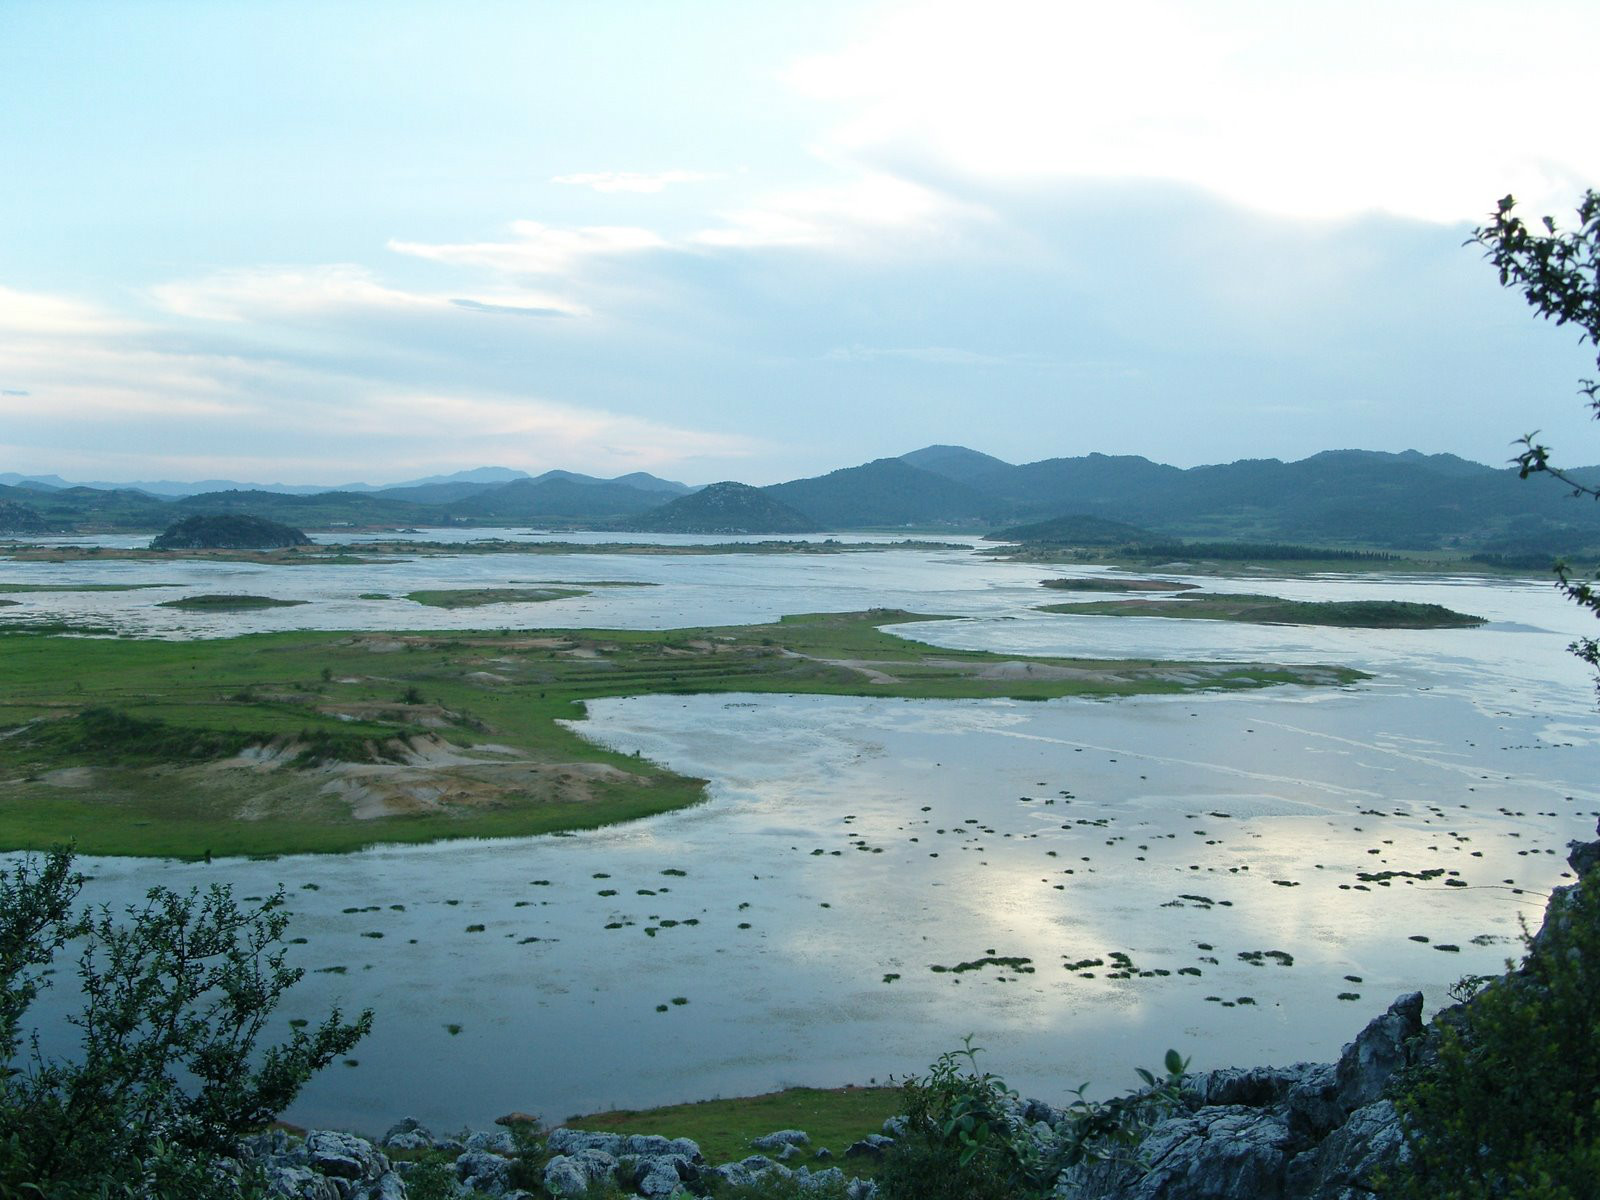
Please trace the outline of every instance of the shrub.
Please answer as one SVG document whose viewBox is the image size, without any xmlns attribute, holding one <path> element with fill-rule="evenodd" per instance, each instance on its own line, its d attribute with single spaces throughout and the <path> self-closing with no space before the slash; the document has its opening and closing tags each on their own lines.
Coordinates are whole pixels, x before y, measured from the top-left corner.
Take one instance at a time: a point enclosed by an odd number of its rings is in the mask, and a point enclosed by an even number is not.
<svg viewBox="0 0 1600 1200">
<path fill-rule="evenodd" d="M 136 1196 L 202 1198 L 245 1195 L 247 1182 L 217 1172 L 215 1159 L 231 1152 L 239 1136 L 266 1123 L 292 1100 L 311 1075 L 354 1046 L 371 1026 L 370 1010 L 347 1024 L 336 1009 L 314 1030 L 295 1029 L 288 1041 L 255 1054 L 255 1044 L 282 996 L 303 973 L 285 965 L 283 890 L 253 908 L 240 908 L 225 885 L 182 895 L 157 886 L 119 922 L 108 908 L 74 911 L 83 880 L 72 871 L 70 850 L 59 849 L 0 872 L 0 1131 L 0 1197 Z M 75 941 L 82 1007 L 66 1019 L 79 1035 L 80 1055 L 71 1060 L 47 1054 L 37 1031 L 25 1035 L 23 1019 L 45 985 L 57 953 Z"/>
<path fill-rule="evenodd" d="M 1436 1050 L 1400 1082 L 1396 1103 L 1407 1122 L 1410 1159 L 1391 1194 L 1417 1200 L 1575 1200 L 1592 1195 L 1600 1170 L 1600 872 L 1590 871 L 1580 886 L 1553 900 L 1538 938 L 1523 937 L 1527 952 L 1521 968 L 1480 986 L 1469 1002 L 1436 1025 Z"/>
</svg>

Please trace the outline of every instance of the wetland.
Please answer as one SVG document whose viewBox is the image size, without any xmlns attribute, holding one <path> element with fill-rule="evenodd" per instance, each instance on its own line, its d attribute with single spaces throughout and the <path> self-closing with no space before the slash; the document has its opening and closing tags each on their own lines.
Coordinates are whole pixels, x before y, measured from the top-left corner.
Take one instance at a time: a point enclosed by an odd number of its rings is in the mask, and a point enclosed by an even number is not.
<svg viewBox="0 0 1600 1200">
<path fill-rule="evenodd" d="M 1121 579 L 1105 568 L 1004 562 L 949 543 L 879 553 L 614 554 L 597 538 L 544 579 L 521 553 L 434 552 L 361 566 L 190 560 L 0 561 L 8 599 L 0 630 L 93 622 L 111 636 L 4 636 L 3 830 L 16 846 L 69 828 L 146 857 L 84 855 L 93 900 L 135 901 L 147 887 L 231 882 L 242 897 L 287 886 L 295 909 L 293 959 L 308 970 L 283 1022 L 339 1005 L 379 1010 L 358 1065 L 324 1072 L 287 1117 L 375 1131 L 406 1110 L 446 1128 L 521 1109 L 550 1117 L 808 1087 L 883 1084 L 975 1033 L 993 1068 L 1029 1095 L 1109 1094 L 1174 1043 L 1199 1067 L 1325 1058 L 1399 992 L 1419 987 L 1436 1008 L 1460 975 L 1500 970 L 1524 914 L 1536 919 L 1570 838 L 1588 837 L 1600 806 L 1591 686 L 1564 648 L 1586 623 L 1544 580 L 1351 572 L 1265 579 L 1150 572 L 1192 594 L 1266 592 L 1286 601 L 1428 603 L 1485 617 L 1475 628 L 1386 629 L 1038 613 L 1039 585 Z M 420 610 L 412 591 L 569 588 L 587 595 Z M 264 594 L 305 604 L 227 614 L 159 607 L 175 594 Z M 452 795 L 542 772 L 543 804 L 503 799 L 452 806 Z M 409 799 L 362 781 L 389 770 L 437 773 Z M 209 771 L 239 777 L 227 795 L 185 781 Z M 146 745 L 146 759 L 114 751 L 120 739 Z"/>
</svg>

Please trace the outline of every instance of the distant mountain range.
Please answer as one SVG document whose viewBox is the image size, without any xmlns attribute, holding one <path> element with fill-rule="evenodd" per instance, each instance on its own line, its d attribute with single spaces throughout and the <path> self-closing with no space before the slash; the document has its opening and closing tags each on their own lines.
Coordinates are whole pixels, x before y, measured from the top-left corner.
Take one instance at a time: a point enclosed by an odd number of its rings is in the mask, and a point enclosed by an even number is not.
<svg viewBox="0 0 1600 1200">
<path fill-rule="evenodd" d="M 74 484 L 55 476 L 0 475 L 0 528 L 26 537 L 95 529 L 157 530 L 195 513 L 244 513 L 311 529 L 448 525 L 537 525 L 542 527 L 773 533 L 825 530 L 920 528 L 982 532 L 1075 516 L 1137 527 L 1161 538 L 1286 542 L 1414 550 L 1445 548 L 1508 554 L 1577 553 L 1600 547 L 1600 505 L 1574 500 L 1552 479 L 1517 480 L 1515 469 L 1490 467 L 1446 454 L 1328 451 L 1294 462 L 1267 459 L 1182 469 L 1134 456 L 1089 455 L 1013 464 L 965 447 L 938 445 L 760 489 L 730 482 L 702 490 L 640 472 L 608 480 L 561 470 L 534 476 L 493 466 L 378 488 L 358 484 L 335 489 L 232 487 L 193 491 L 205 485 L 166 481 L 112 486 Z M 1575 477 L 1600 479 L 1600 468 L 1579 468 Z"/>
<path fill-rule="evenodd" d="M 298 495 L 310 495 L 331 492 L 415 492 L 425 489 L 439 489 L 418 502 L 434 502 L 441 496 L 452 498 L 514 481 L 559 479 L 584 483 L 612 482 L 642 490 L 681 495 L 693 488 L 639 471 L 610 480 L 554 469 L 535 478 L 522 471 L 500 467 L 483 467 L 386 485 L 352 483 L 337 485 L 314 485 L 266 484 L 217 479 L 188 482 L 165 480 L 116 483 L 104 482 L 72 483 L 55 474 L 26 476 L 13 472 L 0 472 L 0 485 L 28 487 L 37 490 L 59 490 L 82 487 L 104 490 L 128 490 L 174 498 L 221 491 L 259 491 Z"/>
</svg>

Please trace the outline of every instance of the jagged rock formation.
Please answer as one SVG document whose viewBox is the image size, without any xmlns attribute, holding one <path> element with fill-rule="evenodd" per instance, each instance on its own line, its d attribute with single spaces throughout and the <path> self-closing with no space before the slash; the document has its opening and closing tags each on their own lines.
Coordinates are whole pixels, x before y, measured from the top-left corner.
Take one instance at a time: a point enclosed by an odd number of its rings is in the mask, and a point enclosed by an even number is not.
<svg viewBox="0 0 1600 1200">
<path fill-rule="evenodd" d="M 262 518 L 243 514 L 205 514 L 188 517 L 173 524 L 149 544 L 153 550 L 184 549 L 273 549 L 312 544 L 311 539 L 299 529 Z"/>
</svg>

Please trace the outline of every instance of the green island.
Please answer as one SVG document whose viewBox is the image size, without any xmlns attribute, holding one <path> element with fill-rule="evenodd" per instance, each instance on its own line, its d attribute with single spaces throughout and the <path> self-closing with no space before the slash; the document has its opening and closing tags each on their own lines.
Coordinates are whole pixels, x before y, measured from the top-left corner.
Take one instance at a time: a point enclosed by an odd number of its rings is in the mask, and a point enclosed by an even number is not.
<svg viewBox="0 0 1600 1200">
<path fill-rule="evenodd" d="M 587 588 L 538 587 L 529 588 L 440 589 L 415 591 L 404 594 L 404 598 L 423 605 L 445 609 L 451 609 L 509 603 L 537 603 L 591 594 Z"/>
<path fill-rule="evenodd" d="M 301 600 L 288 600 L 249 594 L 203 594 L 160 602 L 158 607 L 197 611 L 230 612 L 303 605 L 310 602 Z"/>
<path fill-rule="evenodd" d="M 7 814 L 0 849 L 33 849 L 75 839 L 81 853 L 183 857 L 348 851 L 376 843 L 525 835 L 600 826 L 690 806 L 703 798 L 703 782 L 594 744 L 573 730 L 588 699 L 670 693 L 787 693 L 954 699 L 1113 696 L 1295 684 L 1342 685 L 1365 677 L 1358 671 L 1328 666 L 1013 657 L 921 645 L 878 627 L 939 618 L 882 608 L 858 613 L 794 615 L 766 625 L 659 630 L 580 630 L 377 633 L 294 631 L 182 642 L 0 634 L 0 801 Z"/>
<path fill-rule="evenodd" d="M 1484 624 L 1486 619 L 1433 604 L 1397 601 L 1293 601 L 1264 595 L 1209 593 L 1180 595 L 1170 600 L 1135 599 L 1042 605 L 1038 611 L 1063 614 L 1203 619 L 1279 625 L 1314 625 L 1365 628 L 1406 629 L 1464 628 Z"/>
</svg>

